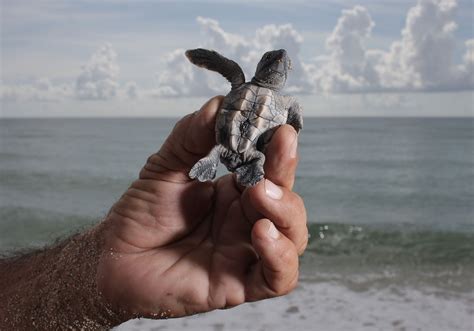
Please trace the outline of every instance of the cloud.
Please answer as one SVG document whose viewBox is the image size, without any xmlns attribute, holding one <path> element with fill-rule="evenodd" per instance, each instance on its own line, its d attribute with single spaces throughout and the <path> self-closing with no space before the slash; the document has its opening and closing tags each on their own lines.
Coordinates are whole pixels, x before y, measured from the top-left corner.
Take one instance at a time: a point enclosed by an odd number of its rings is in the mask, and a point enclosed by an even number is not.
<svg viewBox="0 0 474 331">
<path fill-rule="evenodd" d="M 82 66 L 81 71 L 75 82 L 76 83 L 53 84 L 49 78 L 41 78 L 29 83 L 18 84 L 14 85 L 0 84 L 0 100 L 7 102 L 27 101 L 50 102 L 56 102 L 73 98 L 84 100 L 106 100 L 114 97 L 118 95 L 119 89 L 118 75 L 120 70 L 117 61 L 117 54 L 110 44 L 106 43 L 94 52 L 86 64 Z M 128 83 L 123 94 L 131 98 L 138 96 L 138 86 L 134 83 Z"/>
<path fill-rule="evenodd" d="M 465 40 L 462 61 L 456 62 L 455 46 L 459 43 L 455 35 L 457 27 L 455 20 L 457 5 L 456 0 L 419 0 L 408 12 L 399 38 L 393 41 L 388 49 L 371 49 L 367 47 L 372 37 L 372 32 L 376 24 L 365 7 L 359 6 L 343 10 L 333 29 L 326 39 L 326 52 L 311 59 L 301 60 L 301 51 L 305 44 L 302 34 L 291 24 L 270 24 L 260 27 L 251 36 L 225 31 L 214 18 L 197 17 L 196 22 L 203 35 L 202 41 L 191 46 L 214 49 L 241 65 L 248 81 L 254 76 L 255 68 L 263 53 L 272 49 L 286 48 L 294 65 L 286 86 L 286 92 L 308 94 L 425 91 L 453 91 L 474 89 L 474 39 Z M 13 85 L 0 83 L 0 100 L 8 102 L 23 101 L 55 102 L 67 99 L 92 100 L 109 100 L 115 98 L 137 99 L 151 97 L 205 96 L 228 93 L 231 85 L 218 74 L 192 65 L 184 56 L 184 49 L 177 49 L 163 56 L 164 68 L 155 75 L 156 85 L 150 89 L 141 89 L 136 82 L 120 83 L 119 78 L 120 70 L 117 53 L 111 45 L 107 43 L 97 49 L 81 68 L 76 80 L 59 84 L 54 79 L 42 78 L 32 82 Z"/>
<path fill-rule="evenodd" d="M 285 48 L 292 60 L 292 71 L 290 72 L 286 86 L 287 91 L 303 93 L 309 93 L 313 89 L 309 77 L 309 73 L 300 58 L 301 47 L 304 40 L 301 34 L 290 24 L 285 24 L 283 25 L 267 25 L 257 30 L 252 47 L 254 50 L 249 58 L 253 70 L 263 54 L 268 50 Z M 249 77 L 253 76 L 253 72 Z"/>
<path fill-rule="evenodd" d="M 211 95 L 209 94 L 221 93 L 221 90 L 212 82 L 216 79 L 201 69 L 195 68 L 191 65 L 184 55 L 185 49 L 176 49 L 176 50 L 166 55 L 164 60 L 166 65 L 166 69 L 156 76 L 157 84 L 157 88 L 150 91 L 149 94 L 152 96 L 161 97 L 190 96 Z"/>
<path fill-rule="evenodd" d="M 466 87 L 474 90 L 474 39 L 470 39 L 465 42 L 465 52 L 463 58 L 463 64 L 458 67 L 459 83 L 460 87 Z"/>
<path fill-rule="evenodd" d="M 474 85 L 472 81 L 473 68 L 472 55 L 473 45 L 470 41 L 466 42 L 466 53 L 463 64 L 457 66 L 454 62 L 456 40 L 454 33 L 457 27 L 455 22 L 456 0 L 419 0 L 415 6 L 409 9 L 400 39 L 393 42 L 388 51 L 368 49 L 364 46 L 371 33 L 374 23 L 365 7 L 357 6 L 350 10 L 344 10 L 333 32 L 327 39 L 327 47 L 330 54 L 320 68 L 313 71 L 314 77 L 313 83 L 317 91 L 334 92 L 400 91 L 433 91 L 473 89 Z"/>
<path fill-rule="evenodd" d="M 398 87 L 429 90 L 436 89 L 449 88 L 456 83 L 456 74 L 453 60 L 456 41 L 454 35 L 457 26 L 454 20 L 455 16 L 456 2 L 452 0 L 420 0 L 417 5 L 411 8 L 408 13 L 405 26 L 402 31 L 400 40 L 393 42 L 389 52 L 382 54 L 379 70 L 382 86 L 387 88 Z"/>
<path fill-rule="evenodd" d="M 207 46 L 212 46 L 217 49 L 229 51 L 229 53 L 235 56 L 242 57 L 246 55 L 250 46 L 250 43 L 246 41 L 244 37 L 236 34 L 232 34 L 225 31 L 221 28 L 218 21 L 213 19 L 198 16 L 196 20 L 202 30 L 207 38 L 206 39 Z"/>
<path fill-rule="evenodd" d="M 196 46 L 215 50 L 238 63 L 242 68 L 248 81 L 252 78 L 257 64 L 264 52 L 273 49 L 285 48 L 292 59 L 294 71 L 290 74 L 287 86 L 288 90 L 303 92 L 310 92 L 312 88 L 307 77 L 307 73 L 299 57 L 300 50 L 303 38 L 290 24 L 280 25 L 267 25 L 257 29 L 254 36 L 250 38 L 226 32 L 220 26 L 218 21 L 210 18 L 197 17 L 197 22 L 205 36 L 204 43 Z M 219 93 L 225 93 L 230 90 L 230 84 L 218 74 L 192 65 L 184 56 L 184 49 L 177 49 L 166 56 L 165 63 L 165 69 L 157 75 L 157 87 L 154 95 L 163 96 L 202 96 Z"/>
<path fill-rule="evenodd" d="M 80 99 L 87 99 L 96 100 L 100 99 L 105 100 L 116 96 L 118 87 L 118 77 L 120 70 L 117 61 L 117 54 L 110 44 L 106 44 L 102 46 L 94 53 L 86 64 L 82 66 L 82 71 L 76 81 L 75 90 L 76 97 Z"/>
<path fill-rule="evenodd" d="M 253 38 L 227 32 L 220 26 L 218 21 L 210 18 L 197 17 L 197 22 L 204 34 L 204 43 L 198 46 L 216 50 L 241 64 L 248 81 L 253 75 L 254 69 L 263 53 L 271 49 L 286 48 L 293 61 L 294 71 L 290 73 L 286 90 L 293 93 L 346 93 L 463 90 L 474 88 L 473 76 L 474 72 L 474 40 L 469 40 L 465 42 L 466 51 L 462 64 L 454 63 L 456 39 L 454 33 L 457 27 L 455 17 L 457 4 L 455 0 L 419 0 L 416 5 L 409 9 L 399 40 L 394 40 L 388 50 L 366 48 L 375 24 L 368 10 L 363 5 L 343 10 L 333 30 L 326 40 L 327 53 L 305 62 L 300 59 L 300 52 L 303 45 L 303 37 L 291 24 L 277 25 L 267 25 L 257 29 Z M 219 75 L 191 65 L 183 55 L 184 50 L 176 50 L 169 54 L 165 62 L 165 70 L 158 74 L 157 87 L 154 92 L 160 96 L 184 96 L 223 93 L 229 90 L 229 86 Z"/>
<path fill-rule="evenodd" d="M 357 5 L 353 9 L 343 10 L 341 16 L 338 20 L 336 26 L 326 40 L 326 47 L 329 52 L 329 56 L 323 57 L 318 70 L 310 69 L 313 71 L 312 80 L 313 85 L 317 90 L 327 92 L 342 92 L 355 91 L 370 88 L 378 85 L 378 78 L 373 65 L 378 55 L 367 50 L 365 44 L 371 33 L 372 29 L 375 24 L 366 8 Z"/>
<path fill-rule="evenodd" d="M 41 78 L 30 84 L 9 85 L 3 84 L 0 85 L 0 100 L 7 102 L 26 101 L 51 102 L 57 102 L 66 98 L 70 98 L 73 94 L 71 86 L 67 84 L 61 84 L 53 85 L 49 79 L 50 78 Z"/>
<path fill-rule="evenodd" d="M 133 82 L 127 82 L 127 84 L 125 84 L 124 91 L 124 95 L 130 99 L 136 99 L 140 96 L 140 92 L 137 83 L 132 81 Z"/>
</svg>

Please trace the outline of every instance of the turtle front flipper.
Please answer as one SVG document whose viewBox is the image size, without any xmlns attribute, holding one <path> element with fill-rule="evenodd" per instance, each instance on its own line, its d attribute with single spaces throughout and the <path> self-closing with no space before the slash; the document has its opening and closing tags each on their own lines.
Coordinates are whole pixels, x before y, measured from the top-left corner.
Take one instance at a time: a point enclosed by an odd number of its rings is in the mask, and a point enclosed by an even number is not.
<svg viewBox="0 0 474 331">
<path fill-rule="evenodd" d="M 243 72 L 240 66 L 235 62 L 223 56 L 215 51 L 199 48 L 198 49 L 188 50 L 185 53 L 186 57 L 194 64 L 200 67 L 203 67 L 209 70 L 215 71 L 219 73 L 227 79 L 231 84 L 233 89 L 234 89 L 245 83 L 245 77 Z"/>
<path fill-rule="evenodd" d="M 303 124 L 302 109 L 298 102 L 291 97 L 290 97 L 291 102 L 289 107 L 288 109 L 288 113 L 287 124 L 288 124 L 292 125 L 295 129 L 297 133 L 298 132 L 303 128 Z"/>
<path fill-rule="evenodd" d="M 216 175 L 218 165 L 221 151 L 221 145 L 216 145 L 207 156 L 199 160 L 191 169 L 188 176 L 192 179 L 197 179 L 202 182 L 214 179 Z"/>
</svg>

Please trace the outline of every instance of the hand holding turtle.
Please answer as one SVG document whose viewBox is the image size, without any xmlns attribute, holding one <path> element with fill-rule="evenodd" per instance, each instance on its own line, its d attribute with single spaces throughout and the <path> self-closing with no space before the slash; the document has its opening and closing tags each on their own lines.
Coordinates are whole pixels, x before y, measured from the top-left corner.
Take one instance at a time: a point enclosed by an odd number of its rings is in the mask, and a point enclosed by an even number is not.
<svg viewBox="0 0 474 331">
<path fill-rule="evenodd" d="M 254 186 L 246 188 L 237 184 L 233 174 L 226 175 L 213 182 L 200 182 L 189 178 L 188 173 L 192 166 L 215 146 L 215 118 L 223 99 L 217 96 L 204 105 L 202 109 L 180 120 L 158 153 L 151 156 L 141 171 L 139 177 L 113 207 L 104 223 L 105 248 L 99 263 L 97 277 L 99 290 L 114 310 L 123 312 L 124 319 L 139 316 L 155 318 L 176 317 L 234 306 L 242 303 L 286 294 L 296 286 L 298 278 L 298 255 L 302 253 L 307 243 L 306 213 L 302 199 L 291 191 L 297 164 L 297 133 L 291 125 L 283 125 L 276 131 L 267 148 L 264 179 Z"/>
<path fill-rule="evenodd" d="M 232 88 L 228 96 L 211 99 L 201 110 L 182 119 L 176 126 L 158 153 L 151 156 L 141 171 L 138 178 L 112 208 L 104 221 L 91 229 L 71 237 L 54 246 L 21 256 L 0 260 L 0 329 L 96 329 L 109 328 L 137 316 L 157 318 L 178 317 L 286 294 L 296 286 L 298 278 L 298 256 L 306 248 L 308 236 L 304 203 L 292 190 L 297 162 L 297 133 L 302 127 L 301 109 L 293 98 L 279 93 L 286 80 L 290 62 L 284 50 L 267 52 L 259 63 L 254 79 L 247 83 L 240 67 L 234 62 L 213 51 L 198 49 L 186 53 L 192 62 L 220 73 L 230 81 Z M 219 160 L 233 173 L 212 182 Z"/>
</svg>

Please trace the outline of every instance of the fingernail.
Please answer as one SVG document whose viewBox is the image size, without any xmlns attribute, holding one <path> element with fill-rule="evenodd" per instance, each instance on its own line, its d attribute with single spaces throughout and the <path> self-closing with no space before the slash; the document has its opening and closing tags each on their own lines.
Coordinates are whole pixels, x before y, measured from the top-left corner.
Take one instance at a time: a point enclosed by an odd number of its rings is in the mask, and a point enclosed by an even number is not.
<svg viewBox="0 0 474 331">
<path fill-rule="evenodd" d="M 283 195 L 283 191 L 276 185 L 269 180 L 267 179 L 266 178 L 264 184 L 265 190 L 265 194 L 266 192 L 267 196 L 275 200 L 277 200 L 281 199 Z"/>
<path fill-rule="evenodd" d="M 279 232 L 276 228 L 273 223 L 270 222 L 270 224 L 268 228 L 267 233 L 272 239 L 278 239 L 279 237 Z"/>
<path fill-rule="evenodd" d="M 295 136 L 290 149 L 290 157 L 292 158 L 296 158 L 297 154 L 298 140 L 298 135 L 295 131 Z"/>
</svg>

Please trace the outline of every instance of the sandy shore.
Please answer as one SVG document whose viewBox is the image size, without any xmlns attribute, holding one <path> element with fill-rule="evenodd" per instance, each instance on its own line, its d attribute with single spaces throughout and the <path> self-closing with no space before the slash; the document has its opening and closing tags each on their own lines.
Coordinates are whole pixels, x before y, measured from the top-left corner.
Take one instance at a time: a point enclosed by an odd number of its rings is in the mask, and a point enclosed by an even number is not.
<svg viewBox="0 0 474 331">
<path fill-rule="evenodd" d="M 144 319 L 129 321 L 115 330 L 197 330 L 208 331 L 243 330 L 273 331 L 304 330 L 436 330 L 442 331 L 451 330 L 473 330 L 474 302 L 474 292 L 452 295 L 430 293 L 429 289 L 423 291 L 398 287 L 360 292 L 355 292 L 337 284 L 329 283 L 314 283 L 304 282 L 289 296 L 244 305 L 228 310 L 208 313 L 185 318 L 156 321 Z"/>
</svg>

